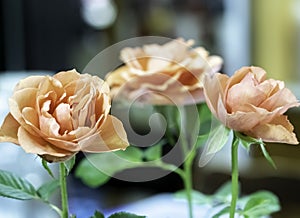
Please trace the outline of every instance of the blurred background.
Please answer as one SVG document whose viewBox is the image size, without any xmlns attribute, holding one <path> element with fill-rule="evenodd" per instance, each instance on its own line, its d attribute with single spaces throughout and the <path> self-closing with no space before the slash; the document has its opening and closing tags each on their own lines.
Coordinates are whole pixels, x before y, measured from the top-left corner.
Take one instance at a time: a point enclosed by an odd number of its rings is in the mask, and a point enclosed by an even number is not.
<svg viewBox="0 0 300 218">
<path fill-rule="evenodd" d="M 70 0 L 0 0 L 0 72 L 1 80 L 0 93 L 2 102 L 6 101 L 8 94 L 19 77 L 13 75 L 25 76 L 34 72 L 56 72 L 63 70 L 76 68 L 80 73 L 85 67 L 89 61 L 101 51 L 113 44 L 136 36 L 161 36 L 173 38 L 182 37 L 186 39 L 194 39 L 196 46 L 203 46 L 213 54 L 222 56 L 224 60 L 223 72 L 230 75 L 236 70 L 245 65 L 257 65 L 266 69 L 269 77 L 286 81 L 287 85 L 293 89 L 295 94 L 300 97 L 299 87 L 300 75 L 300 0 L 294 0 L 277 1 L 271 0 L 212 0 Z M 300 201 L 300 171 L 297 167 L 300 163 L 299 147 L 281 146 L 274 145 L 270 153 L 275 156 L 274 160 L 278 165 L 277 171 L 273 169 L 264 161 L 256 150 L 252 151 L 249 159 L 247 154 L 243 154 L 241 178 L 243 182 L 243 192 L 247 193 L 260 189 L 268 189 L 278 194 L 283 204 L 283 210 L 273 217 L 298 217 Z M 100 188 L 102 193 L 119 193 L 124 190 L 118 187 L 126 187 L 127 193 L 133 193 L 123 200 L 121 196 L 107 200 L 109 207 L 129 200 L 135 200 L 158 192 L 178 190 L 182 188 L 179 178 L 171 174 L 165 178 L 142 184 L 132 184 L 120 181 L 112 180 L 106 185 Z M 198 168 L 195 163 L 195 180 L 196 188 L 206 193 L 211 193 L 228 178 L 229 161 L 226 151 L 220 157 L 203 169 Z M 94 195 L 94 190 L 86 188 L 77 178 L 70 178 L 70 186 L 75 188 L 70 190 L 72 209 L 80 211 L 79 204 L 85 199 L 91 210 L 103 196 Z M 293 118 L 292 122 L 296 124 L 296 131 L 300 137 L 299 110 L 294 110 L 289 112 Z M 7 110 L 7 105 L 1 105 L 1 123 Z M 9 165 L 0 157 L 0 168 L 4 169 Z M 2 143 L 0 149 L 1 156 L 5 153 Z M 20 218 L 27 217 L 20 214 Z"/>
<path fill-rule="evenodd" d="M 222 55 L 225 60 L 224 72 L 231 74 L 243 65 L 253 64 L 263 66 L 273 77 L 290 81 L 299 81 L 299 48 L 300 2 L 296 0 L 288 0 L 284 2 L 268 0 L 262 2 L 258 0 L 245 0 L 241 2 L 237 0 L 146 0 L 142 1 L 136 0 L 61 0 L 48 1 L 44 0 L 1 0 L 0 9 L 0 70 L 50 70 L 57 71 L 76 67 L 80 71 L 97 54 L 104 49 L 113 44 L 132 37 L 153 35 L 173 38 L 182 37 L 186 39 L 192 38 L 196 41 L 196 45 L 202 45 L 214 54 Z"/>
</svg>

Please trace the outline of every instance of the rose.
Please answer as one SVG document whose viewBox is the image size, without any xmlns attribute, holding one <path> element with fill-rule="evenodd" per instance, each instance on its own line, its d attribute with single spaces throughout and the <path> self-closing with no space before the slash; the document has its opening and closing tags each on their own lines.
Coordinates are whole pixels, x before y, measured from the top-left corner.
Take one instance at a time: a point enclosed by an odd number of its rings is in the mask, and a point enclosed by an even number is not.
<svg viewBox="0 0 300 218">
<path fill-rule="evenodd" d="M 205 73 L 218 71 L 221 67 L 222 63 L 222 59 L 217 56 L 209 56 L 208 52 L 202 47 L 191 49 L 193 42 L 192 40 L 186 41 L 182 39 L 177 39 L 162 45 L 155 44 L 145 45 L 143 47 L 129 48 L 124 48 L 121 52 L 120 56 L 125 65 L 108 74 L 106 80 L 111 88 L 113 97 L 119 97 L 134 100 L 138 98 L 140 102 L 163 105 L 166 104 L 180 104 L 180 105 L 197 103 L 204 101 L 203 88 L 202 80 Z"/>
<path fill-rule="evenodd" d="M 293 132 L 293 126 L 289 121 L 287 116 L 283 115 L 289 108 L 299 106 L 299 102 L 290 90 L 284 87 L 284 82 L 272 79 L 266 79 L 266 72 L 260 67 L 244 67 L 236 71 L 234 75 L 230 78 L 226 75 L 218 73 L 212 75 L 206 74 L 204 81 L 204 91 L 207 104 L 214 115 L 217 118 L 226 126 L 234 130 L 255 138 L 261 139 L 266 142 L 277 142 L 293 144 L 298 144 L 298 140 Z"/>
<path fill-rule="evenodd" d="M 0 130 L 0 142 L 12 142 L 21 146 L 26 152 L 40 155 L 49 162 L 55 162 L 65 160 L 80 151 L 89 152 L 102 152 L 120 149 L 125 149 L 128 145 L 127 137 L 122 124 L 117 118 L 109 114 L 111 103 L 108 86 L 104 81 L 97 77 L 86 74 L 80 74 L 75 70 L 59 72 L 52 77 L 48 76 L 30 76 L 20 81 L 16 86 L 13 94 L 9 101 L 10 112 L 6 117 Z"/>
</svg>

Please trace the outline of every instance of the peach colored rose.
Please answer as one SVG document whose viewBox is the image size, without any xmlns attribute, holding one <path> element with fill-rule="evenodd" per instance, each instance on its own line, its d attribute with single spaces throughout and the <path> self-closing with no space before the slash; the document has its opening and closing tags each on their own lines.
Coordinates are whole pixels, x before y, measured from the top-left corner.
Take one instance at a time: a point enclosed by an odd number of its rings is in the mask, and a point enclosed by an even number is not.
<svg viewBox="0 0 300 218">
<path fill-rule="evenodd" d="M 113 116 L 109 115 L 111 100 L 109 94 L 109 87 L 104 81 L 97 77 L 86 74 L 80 74 L 75 70 L 59 72 L 52 77 L 48 76 L 30 76 L 20 81 L 16 86 L 13 94 L 9 101 L 10 112 L 5 119 L 0 132 L 0 142 L 12 142 L 21 146 L 26 152 L 40 155 L 49 162 L 65 160 L 80 151 L 89 152 L 102 152 L 120 149 L 125 149 L 128 145 L 127 137 L 125 131 L 121 122 Z"/>
<path fill-rule="evenodd" d="M 155 44 L 145 45 L 143 47 L 129 48 L 124 48 L 121 52 L 120 56 L 125 65 L 108 74 L 106 80 L 110 86 L 114 97 L 126 98 L 132 100 L 139 98 L 138 101 L 146 103 L 163 105 L 166 104 L 191 104 L 204 101 L 203 88 L 202 80 L 205 73 L 218 71 L 221 67 L 222 63 L 222 59 L 217 56 L 209 56 L 208 52 L 201 47 L 190 49 L 194 42 L 192 40 L 186 41 L 182 39 L 177 39 L 162 45 Z"/>
<path fill-rule="evenodd" d="M 290 90 L 284 87 L 284 82 L 272 79 L 266 79 L 266 73 L 262 68 L 251 66 L 253 67 L 243 67 L 237 71 L 232 77 L 218 73 L 212 75 L 206 74 L 204 81 L 204 91 L 207 103 L 212 112 L 223 124 L 232 129 L 238 131 L 255 138 L 260 138 L 266 142 L 277 142 L 293 144 L 298 144 L 296 136 L 293 132 L 293 126 L 288 120 L 287 116 L 283 115 L 289 108 L 299 106 L 299 102 Z"/>
</svg>

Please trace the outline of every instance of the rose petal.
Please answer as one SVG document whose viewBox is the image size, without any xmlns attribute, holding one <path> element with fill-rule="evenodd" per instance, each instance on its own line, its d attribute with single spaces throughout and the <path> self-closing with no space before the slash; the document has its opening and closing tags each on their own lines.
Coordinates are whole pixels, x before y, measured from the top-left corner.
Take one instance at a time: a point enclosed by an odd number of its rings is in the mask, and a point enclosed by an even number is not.
<svg viewBox="0 0 300 218">
<path fill-rule="evenodd" d="M 234 85 L 228 90 L 226 102 L 227 104 L 227 111 L 230 113 L 238 111 L 243 111 L 241 107 L 242 107 L 246 104 L 250 104 L 256 106 L 260 105 L 267 97 L 266 93 L 257 88 L 253 77 L 253 74 L 248 73 L 241 81 L 241 82 Z"/>
<path fill-rule="evenodd" d="M 58 148 L 56 149 L 61 149 L 73 152 L 77 152 L 80 151 L 80 148 L 77 143 L 73 142 L 74 137 L 62 137 L 60 138 L 45 138 L 44 137 L 45 141 L 49 142 L 52 146 L 53 147 Z"/>
<path fill-rule="evenodd" d="M 254 74 L 256 79 L 258 82 L 259 83 L 263 82 L 266 78 L 266 71 L 263 69 L 259 67 L 253 66 L 251 66 L 250 69 L 250 71 Z"/>
<path fill-rule="evenodd" d="M 284 115 L 277 117 L 273 120 L 272 120 L 271 124 L 281 125 L 285 127 L 288 131 L 292 132 L 294 130 L 294 126 L 292 125 L 288 119 L 288 116 Z"/>
<path fill-rule="evenodd" d="M 218 117 L 217 111 L 218 109 L 218 104 L 219 96 L 221 96 L 223 98 L 224 87 L 226 84 L 229 78 L 227 75 L 217 73 L 213 75 L 209 74 L 206 74 L 204 79 L 203 86 L 206 102 L 212 113 L 217 117 Z"/>
<path fill-rule="evenodd" d="M 21 126 L 18 130 L 18 137 L 20 145 L 27 153 L 30 153 L 42 155 L 45 154 L 61 157 L 72 154 L 72 152 L 65 150 L 57 148 L 46 141 L 39 137 L 34 136 L 30 134 L 22 127 Z"/>
<path fill-rule="evenodd" d="M 182 69 L 184 70 L 179 71 L 180 73 L 180 75 L 178 79 L 177 80 L 180 84 L 188 86 L 193 86 L 195 84 L 199 84 L 200 82 L 199 78 L 196 77 L 196 75 L 201 75 L 203 73 L 203 69 L 199 69 L 198 71 L 194 70 L 193 72 L 189 71 Z"/>
<path fill-rule="evenodd" d="M 149 58 L 145 58 L 145 54 L 141 48 L 125 48 L 121 50 L 120 55 L 121 60 L 129 66 L 138 69 L 146 69 L 146 64 L 148 60 L 147 59 Z"/>
<path fill-rule="evenodd" d="M 129 70 L 127 66 L 121 66 L 114 71 L 107 74 L 105 78 L 106 82 L 108 83 L 110 87 L 119 86 L 126 82 L 126 77 L 123 76 L 126 75 L 127 75 Z"/>
<path fill-rule="evenodd" d="M 211 56 L 207 58 L 207 62 L 208 62 L 210 69 L 211 67 L 210 73 L 218 72 L 221 68 L 223 63 L 223 59 L 221 57 L 217 56 Z"/>
<path fill-rule="evenodd" d="M 297 99 L 294 95 L 289 89 L 285 88 L 280 90 L 261 103 L 260 107 L 267 109 L 268 111 L 272 111 L 280 107 L 285 107 L 286 105 L 290 105 L 290 107 L 299 106 L 300 104 L 299 104 Z"/>
<path fill-rule="evenodd" d="M 38 88 L 37 96 L 45 95 L 49 95 L 50 98 L 51 96 L 49 93 L 52 93 L 52 98 L 54 96 L 55 96 L 55 99 L 60 98 L 60 96 L 64 95 L 64 90 L 62 85 L 60 81 L 52 77 L 48 76 L 46 76 L 44 81 L 40 83 L 39 90 Z"/>
<path fill-rule="evenodd" d="M 28 77 L 27 77 L 23 79 L 18 82 L 14 89 L 14 93 L 15 92 L 22 89 L 31 88 L 38 88 L 40 83 L 45 79 L 45 76 L 30 76 Z"/>
<path fill-rule="evenodd" d="M 27 123 L 25 121 L 22 113 L 19 108 L 18 104 L 14 99 L 10 98 L 9 101 L 10 113 L 14 118 L 21 126 L 28 127 Z M 30 127 L 26 129 L 28 130 L 26 131 L 29 131 L 32 135 L 36 134 Z"/>
<path fill-rule="evenodd" d="M 73 128 L 71 117 L 71 113 L 70 106 L 69 104 L 61 103 L 56 108 L 54 112 L 54 116 L 56 119 L 56 120 L 60 126 L 60 134 L 64 134 L 66 132 L 70 132 Z"/>
<path fill-rule="evenodd" d="M 87 127 L 79 127 L 73 130 L 67 134 L 63 137 L 60 139 L 64 139 L 64 140 L 77 142 L 84 138 L 85 137 L 87 137 L 95 133 L 97 129 L 97 128 L 95 125 L 93 128 Z"/>
<path fill-rule="evenodd" d="M 119 120 L 113 116 L 109 115 L 106 120 L 101 127 L 100 133 L 98 133 L 86 138 L 79 142 L 79 146 L 80 146 L 82 151 L 89 152 L 101 152 L 113 150 L 125 149 L 129 144 L 127 140 L 127 138 L 126 133 L 120 120 Z"/>
<path fill-rule="evenodd" d="M 182 103 L 189 102 L 188 104 L 197 100 L 196 104 L 204 100 L 202 90 L 202 82 L 205 72 L 214 73 L 221 68 L 222 58 L 215 56 L 209 56 L 208 51 L 201 47 L 190 49 L 194 42 L 192 40 L 186 41 L 180 38 L 161 45 L 155 44 L 145 45 L 141 48 L 126 48 L 121 51 L 121 59 L 125 62 L 126 66 L 120 68 L 109 74 L 106 78 L 111 88 L 113 97 L 122 98 L 133 100 L 134 99 L 143 100 L 144 103 L 157 104 L 169 104 L 173 101 L 165 100 L 163 95 L 173 96 L 176 94 L 177 98 L 184 99 L 184 93 L 193 91 L 193 98 L 189 98 L 187 101 L 183 100 L 177 101 Z M 181 82 L 181 86 L 175 85 L 180 90 L 174 90 L 174 83 Z M 138 95 L 140 92 L 144 94 L 143 98 Z M 153 95 L 149 92 L 154 92 Z M 147 91 L 150 93 L 145 94 Z M 172 92 L 175 94 L 170 94 Z"/>
<path fill-rule="evenodd" d="M 92 94 L 87 94 L 80 100 L 79 104 L 74 107 L 73 113 L 77 113 L 78 115 L 77 120 L 78 118 L 78 126 L 85 126 L 86 124 L 87 119 L 89 118 L 88 115 L 88 108 L 89 108 L 93 97 Z"/>
<path fill-rule="evenodd" d="M 96 76 L 92 76 L 92 78 L 90 78 L 91 82 L 93 83 L 93 87 L 100 93 L 109 95 L 110 89 L 108 83 Z"/>
<path fill-rule="evenodd" d="M 253 105 L 249 104 L 245 104 L 243 107 L 244 111 L 240 111 L 230 114 L 227 115 L 226 125 L 231 128 L 237 131 L 249 131 L 256 126 L 264 124 L 269 123 L 281 114 L 279 109 L 275 111 L 270 112 L 263 108 L 253 106 Z"/>
<path fill-rule="evenodd" d="M 230 116 L 226 110 L 224 103 L 223 103 L 221 95 L 220 95 L 218 99 L 218 105 L 216 110 L 217 116 L 217 117 L 221 122 L 227 126 L 230 122 L 227 120 L 230 120 Z"/>
<path fill-rule="evenodd" d="M 110 110 L 111 106 L 111 99 L 109 95 L 99 94 L 98 95 L 94 106 L 95 114 L 95 119 L 96 121 L 102 118 L 102 116 L 107 116 Z"/>
<path fill-rule="evenodd" d="M 54 78 L 60 81 L 62 85 L 62 86 L 66 86 L 70 83 L 79 79 L 80 78 L 80 74 L 74 69 L 73 70 L 65 71 L 58 72 L 58 73 L 53 76 L 53 78 Z"/>
<path fill-rule="evenodd" d="M 260 114 L 255 112 L 243 112 L 239 111 L 232 114 L 228 114 L 227 118 L 225 122 L 225 125 L 230 128 L 234 130 L 242 132 L 247 131 L 248 131 L 256 126 L 261 122 L 260 118 L 264 118 L 263 115 Z"/>
<path fill-rule="evenodd" d="M 55 118 L 54 117 L 50 117 L 46 116 L 43 114 L 43 115 L 39 117 L 40 129 L 43 134 L 49 136 L 47 137 L 51 137 L 56 138 L 54 137 L 58 137 L 62 134 L 59 134 L 60 127 Z"/>
<path fill-rule="evenodd" d="M 34 108 L 36 107 L 36 103 L 37 89 L 33 88 L 27 88 L 25 89 L 19 90 L 15 92 L 14 92 L 13 96 L 9 99 L 9 107 L 11 112 L 15 119 L 19 121 L 21 118 L 21 112 L 24 107 L 30 107 Z"/>
<path fill-rule="evenodd" d="M 225 96 L 226 98 L 229 89 L 234 85 L 242 81 L 243 78 L 250 72 L 252 72 L 254 77 L 258 84 L 264 80 L 266 76 L 266 73 L 262 68 L 258 67 L 243 67 L 241 68 L 235 72 L 233 76 L 228 79 L 227 85 L 225 89 Z"/>
<path fill-rule="evenodd" d="M 34 108 L 28 107 L 24 107 L 26 108 L 23 108 L 22 112 L 22 116 L 26 124 L 32 127 L 34 127 L 38 129 L 39 129 L 39 117 L 37 112 Z"/>
<path fill-rule="evenodd" d="M 19 144 L 18 139 L 17 133 L 20 126 L 20 124 L 15 120 L 13 116 L 9 113 L 5 118 L 3 123 L 0 129 L 0 142 L 13 142 L 11 143 Z"/>
<path fill-rule="evenodd" d="M 268 142 L 286 143 L 291 144 L 297 144 L 299 143 L 296 136 L 293 132 L 293 128 L 292 124 L 288 121 L 287 116 L 280 116 L 275 119 L 272 123 L 261 125 L 259 125 L 253 128 L 250 132 L 245 133 L 255 138 L 261 138 L 263 141 Z"/>
<path fill-rule="evenodd" d="M 151 69 L 151 72 L 155 72 L 160 71 L 160 70 L 165 68 L 171 65 L 173 63 L 169 60 L 173 60 L 170 58 L 166 59 L 162 58 L 159 56 L 157 57 L 153 57 L 149 58 L 149 60 L 147 64 L 147 69 Z"/>
<path fill-rule="evenodd" d="M 50 138 L 49 140 L 49 136 L 48 132 L 45 132 L 41 131 L 39 124 L 39 116 L 38 118 L 36 112 L 34 109 L 30 108 L 24 108 L 22 112 L 25 122 L 22 126 L 26 131 L 35 136 L 45 138 L 43 139 L 47 140 L 56 146 L 55 141 L 60 141 L 57 143 L 61 143 L 62 140 L 63 145 L 57 147 L 59 147 L 64 149 L 68 149 L 65 142 L 70 142 L 69 147 L 70 145 L 70 150 L 76 150 L 76 149 L 71 147 L 77 146 L 72 142 L 77 139 L 76 138 L 75 136 L 71 134 L 72 132 L 68 134 L 65 133 L 61 135 L 58 135 L 56 139 Z"/>
</svg>

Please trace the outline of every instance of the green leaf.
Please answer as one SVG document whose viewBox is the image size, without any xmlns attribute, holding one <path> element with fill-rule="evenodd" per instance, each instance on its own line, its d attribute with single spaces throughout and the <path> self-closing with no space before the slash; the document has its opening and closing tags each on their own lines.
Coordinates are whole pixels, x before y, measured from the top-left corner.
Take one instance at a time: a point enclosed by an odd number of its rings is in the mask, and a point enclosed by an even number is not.
<svg viewBox="0 0 300 218">
<path fill-rule="evenodd" d="M 200 103 L 202 104 L 198 104 L 197 106 L 199 113 L 199 119 L 200 123 L 199 136 L 200 134 L 202 135 L 210 133 L 207 131 L 211 129 L 211 122 L 213 117 L 210 110 L 207 105 L 206 103 Z"/>
<path fill-rule="evenodd" d="M 147 161 L 151 161 L 156 160 L 160 158 L 161 158 L 162 152 L 162 147 L 165 143 L 165 141 L 160 141 L 159 143 L 148 148 L 144 151 L 144 156 Z"/>
<path fill-rule="evenodd" d="M 210 122 L 212 117 L 211 112 L 209 108 L 206 103 L 201 103 L 203 104 L 198 104 L 197 106 L 199 113 L 199 115 L 200 123 L 203 124 L 207 122 Z"/>
<path fill-rule="evenodd" d="M 227 182 L 221 186 L 214 194 L 214 197 L 219 200 L 217 201 L 226 202 L 230 202 L 231 198 L 231 182 Z"/>
<path fill-rule="evenodd" d="M 269 154 L 266 149 L 265 146 L 264 142 L 260 139 L 253 138 L 249 136 L 243 134 L 239 132 L 234 132 L 234 133 L 240 140 L 242 144 L 246 149 L 246 150 L 250 150 L 249 149 L 252 144 L 256 144 L 260 146 L 261 149 L 264 156 L 269 163 L 276 169 L 276 166 L 274 162 Z"/>
<path fill-rule="evenodd" d="M 274 162 L 269 154 L 266 149 L 264 143 L 262 143 L 261 142 L 260 147 L 264 156 L 269 163 L 276 169 L 276 166 Z"/>
<path fill-rule="evenodd" d="M 107 218 L 146 218 L 146 216 L 142 216 L 130 213 L 123 212 L 120 212 L 113 214 Z"/>
<path fill-rule="evenodd" d="M 197 138 L 196 144 L 196 148 L 200 148 L 200 147 L 204 146 L 204 145 L 206 142 L 209 136 L 209 134 L 204 134 L 206 135 L 199 135 Z"/>
<path fill-rule="evenodd" d="M 247 202 L 242 212 L 243 215 L 251 217 L 259 217 L 269 215 L 280 210 L 280 206 L 278 198 L 273 194 L 271 192 L 265 191 L 260 191 L 248 196 L 247 197 Z"/>
<path fill-rule="evenodd" d="M 231 181 L 225 183 L 213 194 L 214 202 L 218 204 L 220 203 L 223 204 L 227 204 L 231 202 L 232 193 L 231 186 Z M 238 189 L 238 193 L 240 193 L 240 185 L 239 183 Z"/>
<path fill-rule="evenodd" d="M 37 192 L 41 199 L 47 202 L 53 193 L 59 188 L 60 184 L 59 185 L 59 180 L 53 180 L 49 182 L 42 185 L 37 191 Z"/>
<path fill-rule="evenodd" d="M 198 204 L 210 204 L 212 202 L 212 198 L 211 197 L 200 192 L 195 190 L 193 190 L 192 193 L 192 197 L 193 203 Z M 181 190 L 175 193 L 175 198 L 182 199 L 187 199 L 187 195 L 185 190 Z"/>
<path fill-rule="evenodd" d="M 121 158 L 128 161 L 137 162 L 142 162 L 144 155 L 143 151 L 139 148 L 132 145 L 130 146 L 129 147 L 125 149 L 127 150 L 122 150 L 114 152 L 104 153 L 102 154 L 107 154 L 109 156 L 118 156 L 118 158 Z"/>
<path fill-rule="evenodd" d="M 165 136 L 166 140 L 167 138 L 168 144 L 172 146 L 176 144 L 176 140 L 175 139 L 178 135 L 180 131 L 180 117 L 181 119 L 179 108 L 175 106 L 171 105 L 164 105 L 160 106 L 156 105 L 154 108 L 155 112 L 159 113 L 164 117 L 166 128 Z"/>
<path fill-rule="evenodd" d="M 49 169 L 48 162 L 44 159 L 42 157 L 42 165 L 44 168 L 52 178 L 55 178 L 53 173 L 50 168 Z"/>
<path fill-rule="evenodd" d="M 258 139 L 245 135 L 242 133 L 235 131 L 234 134 L 235 134 L 237 138 L 239 138 L 241 143 L 246 150 L 249 151 L 251 145 L 255 144 L 259 144 L 258 145 L 263 143 L 264 142 L 260 139 Z"/>
<path fill-rule="evenodd" d="M 222 209 L 217 213 L 212 216 L 212 218 L 218 218 L 223 215 L 225 214 L 229 214 L 230 211 L 230 207 L 228 206 L 226 207 L 225 207 Z"/>
<path fill-rule="evenodd" d="M 160 113 L 165 119 L 168 126 L 168 128 L 173 130 L 178 131 L 178 125 L 180 118 L 180 113 L 178 107 L 173 105 L 156 105 L 155 107 L 154 105 L 154 110 L 158 113 Z"/>
<path fill-rule="evenodd" d="M 89 218 L 105 218 L 103 214 L 101 212 L 97 211 L 95 211 L 94 215 Z"/>
<path fill-rule="evenodd" d="M 209 136 L 208 141 L 208 149 L 207 154 L 214 154 L 219 151 L 221 150 L 228 140 L 231 130 L 223 125 L 219 125 L 218 127 L 213 130 Z"/>
<path fill-rule="evenodd" d="M 212 159 L 215 154 L 216 153 L 222 149 L 227 142 L 229 138 L 231 131 L 230 129 L 221 124 L 217 125 L 209 134 L 207 142 L 205 146 L 200 157 L 199 164 L 200 167 L 204 166 Z"/>
<path fill-rule="evenodd" d="M 27 200 L 37 198 L 37 193 L 33 185 L 26 180 L 19 177 L 18 176 L 6 171 L 0 170 L 0 196 L 12 198 L 22 200 Z"/>
<path fill-rule="evenodd" d="M 76 155 L 74 155 L 74 156 L 67 160 L 63 162 L 67 171 L 67 175 L 68 175 L 74 166 L 75 164 L 76 159 Z"/>
<path fill-rule="evenodd" d="M 93 188 L 98 187 L 104 184 L 109 181 L 110 178 L 111 177 L 103 173 L 94 166 L 87 160 L 89 159 L 83 159 L 79 164 L 76 169 L 75 174 L 76 177 L 81 179 L 85 185 L 86 184 L 88 186 Z"/>
<path fill-rule="evenodd" d="M 143 165 L 143 156 L 144 154 L 141 149 L 137 148 L 133 146 L 129 146 L 125 151 L 110 152 L 97 154 L 93 154 L 89 155 L 84 159 L 80 162 L 76 170 L 75 175 L 83 181 L 87 185 L 91 187 L 97 187 L 104 184 L 109 180 L 111 176 L 126 169 L 134 168 Z"/>
</svg>

